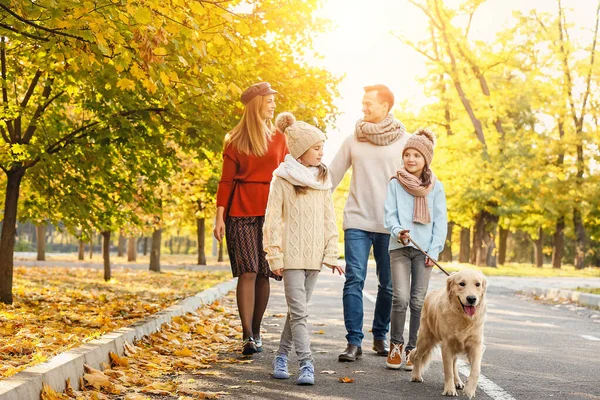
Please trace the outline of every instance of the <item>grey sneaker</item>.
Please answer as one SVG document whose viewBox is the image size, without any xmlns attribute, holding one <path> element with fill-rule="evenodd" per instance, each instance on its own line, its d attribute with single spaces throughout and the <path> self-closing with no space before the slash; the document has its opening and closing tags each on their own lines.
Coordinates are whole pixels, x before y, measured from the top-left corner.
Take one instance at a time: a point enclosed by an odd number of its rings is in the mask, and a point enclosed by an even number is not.
<svg viewBox="0 0 600 400">
<path fill-rule="evenodd" d="M 261 338 L 259 337 L 260 338 L 255 338 L 255 343 L 257 350 L 257 352 L 262 352 L 263 350 L 263 343 Z"/>
<path fill-rule="evenodd" d="M 286 355 L 278 354 L 273 361 L 273 378 L 278 379 L 288 379 L 290 376 L 288 370 L 288 360 Z"/>
<path fill-rule="evenodd" d="M 315 380 L 314 379 L 314 367 L 311 361 L 303 361 L 300 367 L 300 373 L 298 378 L 296 381 L 296 385 L 314 385 Z"/>
</svg>

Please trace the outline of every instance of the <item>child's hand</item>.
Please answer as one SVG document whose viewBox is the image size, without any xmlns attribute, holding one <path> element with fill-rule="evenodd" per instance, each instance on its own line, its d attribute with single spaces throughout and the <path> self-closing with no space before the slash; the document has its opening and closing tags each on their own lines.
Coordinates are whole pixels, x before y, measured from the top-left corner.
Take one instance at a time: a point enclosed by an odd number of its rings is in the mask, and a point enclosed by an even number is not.
<svg viewBox="0 0 600 400">
<path fill-rule="evenodd" d="M 398 240 L 400 243 L 404 245 L 408 245 L 410 237 L 409 232 L 411 231 L 409 230 L 401 230 L 398 235 Z"/>
<path fill-rule="evenodd" d="M 337 271 L 339 275 L 345 274 L 345 272 L 343 268 L 337 265 L 325 264 L 328 267 L 332 269 L 332 273 L 334 273 L 335 274 L 336 270 Z"/>
<path fill-rule="evenodd" d="M 282 269 L 274 270 L 272 270 L 272 273 L 277 276 L 281 277 L 282 276 L 283 268 Z"/>
<path fill-rule="evenodd" d="M 426 267 L 433 267 L 434 265 L 434 263 L 432 259 L 428 257 L 426 257 L 425 264 Z"/>
</svg>

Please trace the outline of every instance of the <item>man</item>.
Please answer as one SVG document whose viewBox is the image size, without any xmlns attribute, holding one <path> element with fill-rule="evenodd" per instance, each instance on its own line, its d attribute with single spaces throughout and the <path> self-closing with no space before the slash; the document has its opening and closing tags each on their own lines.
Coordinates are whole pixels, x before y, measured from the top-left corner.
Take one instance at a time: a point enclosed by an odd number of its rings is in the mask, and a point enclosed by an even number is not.
<svg viewBox="0 0 600 400">
<path fill-rule="evenodd" d="M 372 330 L 374 339 L 373 348 L 377 355 L 387 356 L 389 347 L 385 339 L 389 329 L 392 300 L 392 285 L 388 247 L 390 236 L 384 228 L 384 206 L 388 182 L 402 165 L 402 150 L 408 138 L 402 123 L 394 119 L 390 112 L 394 104 L 394 95 L 385 85 L 366 86 L 362 104 L 363 119 L 357 121 L 355 133 L 344 141 L 329 168 L 334 189 L 339 184 L 347 170 L 352 166 L 352 175 L 349 195 L 345 206 L 343 222 L 346 268 L 346 278 L 343 291 L 344 320 L 347 332 L 347 347 L 339 356 L 339 361 L 344 362 L 354 361 L 362 355 L 363 325 L 363 290 L 366 277 L 369 254 L 372 246 L 376 265 L 378 288 Z"/>
</svg>

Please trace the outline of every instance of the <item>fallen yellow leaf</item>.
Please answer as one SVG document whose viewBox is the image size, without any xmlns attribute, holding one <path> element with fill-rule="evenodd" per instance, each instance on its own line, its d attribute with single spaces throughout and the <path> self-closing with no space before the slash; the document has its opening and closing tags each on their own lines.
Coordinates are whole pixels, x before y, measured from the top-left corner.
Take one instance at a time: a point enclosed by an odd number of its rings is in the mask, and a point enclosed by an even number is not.
<svg viewBox="0 0 600 400">
<path fill-rule="evenodd" d="M 347 377 L 340 377 L 338 380 L 339 382 L 344 383 L 353 383 L 354 381 L 354 379 L 346 376 Z"/>
<path fill-rule="evenodd" d="M 112 352 L 109 352 L 109 357 L 111 361 L 111 366 L 116 366 L 127 367 L 129 364 L 128 360 L 124 357 L 120 357 L 120 356 Z"/>
<path fill-rule="evenodd" d="M 185 348 L 178 350 L 176 350 L 173 354 L 177 356 L 184 357 L 190 357 L 194 354 L 189 348 L 185 347 Z"/>
<path fill-rule="evenodd" d="M 90 385 L 94 387 L 95 389 L 99 390 L 104 387 L 108 387 L 110 384 L 109 378 L 102 372 L 93 368 L 86 364 L 84 364 L 84 368 L 87 373 L 83 374 L 83 379 Z"/>
<path fill-rule="evenodd" d="M 71 398 L 69 396 L 64 394 L 58 393 L 45 383 L 43 383 L 43 386 L 41 394 L 41 400 L 66 400 Z"/>
</svg>

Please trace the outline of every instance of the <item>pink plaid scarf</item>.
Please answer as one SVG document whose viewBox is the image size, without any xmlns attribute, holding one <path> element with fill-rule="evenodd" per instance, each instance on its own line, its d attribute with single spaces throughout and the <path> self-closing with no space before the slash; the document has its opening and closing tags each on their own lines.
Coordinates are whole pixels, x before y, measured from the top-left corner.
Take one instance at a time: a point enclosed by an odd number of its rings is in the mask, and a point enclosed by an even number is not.
<svg viewBox="0 0 600 400">
<path fill-rule="evenodd" d="M 408 172 L 405 168 L 401 168 L 393 178 L 397 179 L 404 189 L 410 194 L 415 197 L 413 213 L 413 222 L 424 224 L 428 224 L 431 223 L 431 214 L 429 210 L 426 197 L 430 192 L 435 184 L 437 178 L 435 176 L 432 171 L 432 179 L 430 185 L 426 186 L 422 186 L 421 180 Z"/>
</svg>

